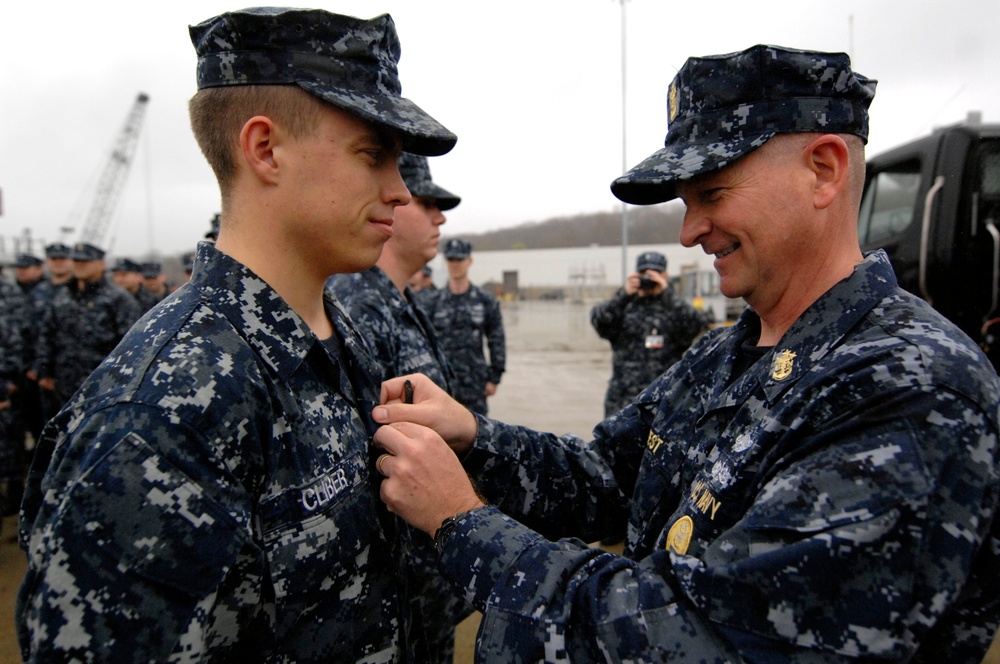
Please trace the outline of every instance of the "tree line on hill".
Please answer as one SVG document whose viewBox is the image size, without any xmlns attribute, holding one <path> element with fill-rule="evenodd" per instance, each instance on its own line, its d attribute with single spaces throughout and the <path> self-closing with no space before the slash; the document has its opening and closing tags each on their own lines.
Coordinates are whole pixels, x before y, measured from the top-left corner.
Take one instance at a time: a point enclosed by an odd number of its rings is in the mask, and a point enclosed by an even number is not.
<svg viewBox="0 0 1000 664">
<path fill-rule="evenodd" d="M 622 215 L 620 211 L 588 213 L 567 217 L 556 217 L 541 221 L 533 221 L 506 228 L 475 234 L 460 234 L 456 236 L 471 242 L 477 251 L 586 247 L 594 245 L 601 246 L 619 246 L 622 242 Z M 668 203 L 659 205 L 628 208 L 628 245 L 678 243 L 684 212 L 684 206 Z"/>
</svg>

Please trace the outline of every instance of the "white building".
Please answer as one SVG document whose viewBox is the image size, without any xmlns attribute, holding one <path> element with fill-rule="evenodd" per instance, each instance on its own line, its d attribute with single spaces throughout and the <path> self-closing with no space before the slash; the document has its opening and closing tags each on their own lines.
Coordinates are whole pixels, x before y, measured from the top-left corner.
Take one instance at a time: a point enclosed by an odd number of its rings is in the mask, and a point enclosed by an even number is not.
<svg viewBox="0 0 1000 664">
<path fill-rule="evenodd" d="M 469 279 L 477 285 L 498 284 L 509 297 L 516 294 L 537 297 L 541 294 L 564 297 L 583 301 L 604 299 L 622 284 L 622 248 L 618 246 L 594 246 L 583 248 L 534 249 L 495 251 L 477 251 L 474 245 Z M 667 256 L 669 277 L 679 280 L 676 287 L 683 296 L 701 306 L 711 307 L 716 321 L 725 321 L 728 299 L 719 294 L 717 274 L 713 267 L 714 257 L 706 254 L 699 248 L 686 248 L 679 244 L 631 245 L 626 250 L 626 274 L 634 272 L 637 256 L 648 251 L 657 251 Z M 431 263 L 434 282 L 439 288 L 447 282 L 447 270 L 442 252 Z"/>
</svg>

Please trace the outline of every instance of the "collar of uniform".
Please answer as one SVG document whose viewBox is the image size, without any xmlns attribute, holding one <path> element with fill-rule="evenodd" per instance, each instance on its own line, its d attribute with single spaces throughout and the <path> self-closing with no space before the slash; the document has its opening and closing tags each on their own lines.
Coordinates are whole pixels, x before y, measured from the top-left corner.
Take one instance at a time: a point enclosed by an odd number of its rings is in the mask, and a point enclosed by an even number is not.
<svg viewBox="0 0 1000 664">
<path fill-rule="evenodd" d="M 356 406 L 364 421 L 369 434 L 373 435 L 378 426 L 371 418 L 370 414 L 373 407 L 378 404 L 382 379 L 384 375 L 384 369 L 371 354 L 356 327 L 341 303 L 330 294 L 326 293 L 326 304 L 335 331 L 341 342 L 341 368 L 346 370 L 347 377 L 350 382 Z"/>
<path fill-rule="evenodd" d="M 307 325 L 269 285 L 242 264 L 216 249 L 211 243 L 203 242 L 198 245 L 195 258 L 195 266 L 190 283 L 210 300 L 211 306 L 227 318 L 236 330 L 265 362 L 279 375 L 287 377 L 295 371 L 318 340 Z"/>
<path fill-rule="evenodd" d="M 757 373 L 768 399 L 773 402 L 785 390 L 807 372 L 819 361 L 873 308 L 896 288 L 897 281 L 885 251 L 877 250 L 866 255 L 863 261 L 857 265 L 853 273 L 835 285 L 812 304 L 792 325 L 773 349 L 758 361 Z M 786 357 L 793 352 L 795 357 L 780 371 L 776 366 L 782 356 Z"/>
<path fill-rule="evenodd" d="M 70 279 L 67 283 L 71 292 L 79 296 L 90 295 L 97 292 L 107 284 L 103 275 L 95 280 L 85 282 L 81 289 L 80 282 L 75 278 Z"/>
<path fill-rule="evenodd" d="M 385 272 L 381 270 L 378 266 L 374 266 L 363 273 L 365 280 L 370 281 L 372 285 L 379 293 L 383 293 L 387 302 L 395 309 L 405 309 L 407 305 L 407 301 L 404 295 L 398 289 Z"/>
</svg>

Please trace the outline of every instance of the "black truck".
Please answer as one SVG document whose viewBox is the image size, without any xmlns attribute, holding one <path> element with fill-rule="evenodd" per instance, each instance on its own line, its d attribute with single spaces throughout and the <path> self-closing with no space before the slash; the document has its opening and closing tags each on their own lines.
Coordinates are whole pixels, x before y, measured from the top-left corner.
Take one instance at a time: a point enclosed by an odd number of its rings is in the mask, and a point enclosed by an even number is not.
<svg viewBox="0 0 1000 664">
<path fill-rule="evenodd" d="M 966 123 L 949 126 L 869 159 L 859 222 L 860 241 L 864 250 L 884 248 L 889 256 L 901 286 L 924 299 L 981 345 L 995 368 L 1000 369 L 1000 124 L 981 124 L 972 113 Z"/>
</svg>

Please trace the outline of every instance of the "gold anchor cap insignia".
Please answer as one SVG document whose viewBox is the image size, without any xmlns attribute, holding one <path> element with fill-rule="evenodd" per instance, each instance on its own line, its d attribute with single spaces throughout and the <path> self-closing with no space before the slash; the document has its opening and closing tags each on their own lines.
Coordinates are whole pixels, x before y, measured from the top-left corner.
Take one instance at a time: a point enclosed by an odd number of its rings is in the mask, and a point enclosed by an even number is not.
<svg viewBox="0 0 1000 664">
<path fill-rule="evenodd" d="M 679 112 L 679 108 L 678 104 L 679 98 L 679 92 L 675 81 L 670 84 L 668 92 L 668 121 L 672 122 L 677 116 Z"/>
<path fill-rule="evenodd" d="M 791 375 L 796 354 L 787 348 L 774 357 L 772 368 L 772 379 L 780 381 L 786 379 Z"/>
</svg>

